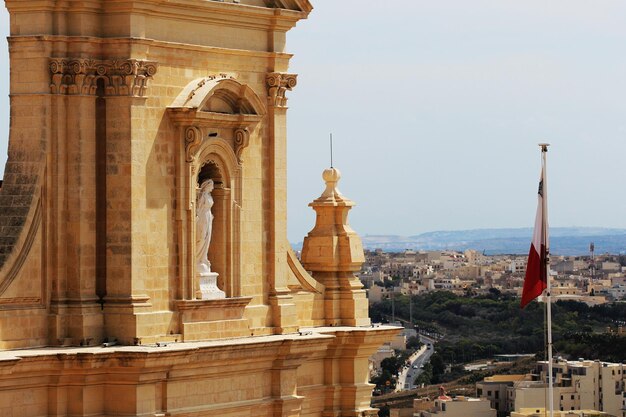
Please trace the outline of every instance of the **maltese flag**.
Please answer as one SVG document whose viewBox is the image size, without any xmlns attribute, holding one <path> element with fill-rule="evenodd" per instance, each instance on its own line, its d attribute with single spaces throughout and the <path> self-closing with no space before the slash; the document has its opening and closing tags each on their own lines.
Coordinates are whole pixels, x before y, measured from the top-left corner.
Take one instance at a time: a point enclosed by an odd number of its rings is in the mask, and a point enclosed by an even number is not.
<svg viewBox="0 0 626 417">
<path fill-rule="evenodd" d="M 542 166 L 541 178 L 540 178 L 538 194 L 538 203 L 533 236 L 530 248 L 523 289 L 521 304 L 522 309 L 530 302 L 542 294 L 543 290 L 547 288 L 547 250 L 548 246 L 547 225 L 547 213 L 545 213 L 544 197 L 544 167 Z"/>
</svg>

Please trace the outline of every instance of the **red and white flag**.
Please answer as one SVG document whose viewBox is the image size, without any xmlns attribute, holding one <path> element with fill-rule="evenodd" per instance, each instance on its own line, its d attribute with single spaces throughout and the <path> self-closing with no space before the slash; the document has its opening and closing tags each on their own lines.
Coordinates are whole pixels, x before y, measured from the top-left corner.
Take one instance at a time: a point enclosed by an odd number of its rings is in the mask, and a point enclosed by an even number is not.
<svg viewBox="0 0 626 417">
<path fill-rule="evenodd" d="M 544 213 L 544 179 L 545 167 L 542 166 L 541 176 L 539 184 L 538 197 L 538 203 L 533 236 L 530 248 L 523 289 L 521 304 L 522 309 L 530 302 L 542 294 L 543 290 L 547 288 L 547 269 L 546 265 L 547 259 L 548 238 L 547 213 Z"/>
</svg>

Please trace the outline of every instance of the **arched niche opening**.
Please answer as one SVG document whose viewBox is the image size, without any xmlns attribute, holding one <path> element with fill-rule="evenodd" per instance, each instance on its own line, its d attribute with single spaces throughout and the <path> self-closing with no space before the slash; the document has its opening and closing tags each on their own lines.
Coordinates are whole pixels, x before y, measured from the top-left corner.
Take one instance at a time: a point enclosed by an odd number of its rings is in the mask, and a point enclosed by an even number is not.
<svg viewBox="0 0 626 417">
<path fill-rule="evenodd" d="M 209 159 L 201 164 L 196 182 L 196 189 L 207 180 L 213 180 L 214 188 L 211 194 L 213 199 L 212 215 L 213 213 L 212 236 L 208 251 L 208 258 L 211 263 L 211 270 L 219 274 L 217 282 L 218 287 L 226 293 L 226 297 L 234 297 L 239 295 L 239 288 L 232 263 L 232 229 L 233 217 L 231 209 L 233 202 L 228 177 L 224 172 L 226 167 L 217 154 L 209 154 Z"/>
<path fill-rule="evenodd" d="M 193 258 L 195 239 L 195 222 L 196 216 L 194 204 L 198 185 L 207 179 L 213 179 L 214 188 L 211 194 L 214 201 L 213 210 L 213 225 L 208 255 L 212 271 L 219 273 L 218 286 L 229 298 L 241 296 L 241 248 L 242 172 L 245 150 L 249 143 L 250 135 L 256 134 L 255 128 L 266 112 L 264 104 L 251 87 L 227 76 L 221 76 L 196 79 L 183 90 L 168 109 L 169 118 L 179 130 L 178 187 L 178 197 L 181 203 L 176 205 L 182 226 L 179 239 L 180 285 L 181 300 L 199 300 L 198 285 Z"/>
<path fill-rule="evenodd" d="M 222 174 L 218 165 L 215 161 L 209 160 L 202 165 L 199 173 L 198 174 L 197 184 L 198 186 L 205 181 L 209 179 L 213 180 L 216 188 L 223 187 L 223 181 Z"/>
</svg>

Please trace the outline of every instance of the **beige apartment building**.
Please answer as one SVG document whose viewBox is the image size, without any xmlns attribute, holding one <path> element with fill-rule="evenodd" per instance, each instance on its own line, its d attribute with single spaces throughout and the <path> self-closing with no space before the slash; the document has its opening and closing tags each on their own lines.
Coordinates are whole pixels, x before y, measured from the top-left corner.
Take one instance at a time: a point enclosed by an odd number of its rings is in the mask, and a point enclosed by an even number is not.
<svg viewBox="0 0 626 417">
<path fill-rule="evenodd" d="M 474 398 L 462 397 L 451 398 L 446 396 L 446 398 L 438 398 L 433 400 L 429 398 L 419 398 L 413 399 L 413 408 L 390 408 L 389 413 L 390 417 L 409 417 L 444 416 L 467 417 L 496 417 L 496 411 L 490 408 L 487 401 Z"/>
<path fill-rule="evenodd" d="M 607 413 L 601 412 L 594 410 L 575 410 L 565 411 L 555 410 L 553 415 L 556 417 L 615 417 Z M 523 409 L 517 412 L 512 412 L 509 417 L 544 417 L 549 415 L 549 410 L 542 408 L 530 408 L 526 409 Z"/>
<path fill-rule="evenodd" d="M 586 410 L 596 410 L 620 417 L 626 417 L 626 410 L 624 400 L 626 396 L 626 365 L 596 361 L 583 360 L 575 361 L 556 360 L 553 366 L 555 375 L 554 400 L 553 406 L 555 410 L 567 411 Z M 547 371 L 548 366 L 547 362 L 543 361 L 537 363 L 537 370 L 532 376 L 533 381 L 521 381 L 508 388 L 509 409 L 518 412 L 523 409 L 542 408 L 548 408 L 546 403 Z"/>
<path fill-rule="evenodd" d="M 508 389 L 516 383 L 527 379 L 527 375 L 495 375 L 493 376 L 484 378 L 484 380 L 476 383 L 476 396 L 479 398 L 484 398 L 488 400 L 491 407 L 501 414 L 506 414 L 511 411 L 508 399 Z"/>
<path fill-rule="evenodd" d="M 10 131 L 8 155 L 0 204 L 0 416 L 263 416 L 282 417 L 373 416 L 367 359 L 400 329 L 370 326 L 365 293 L 355 274 L 365 260 L 360 239 L 346 221 L 353 203 L 338 192 L 339 170 L 327 169 L 320 184 L 321 196 L 310 204 L 318 218 L 305 240 L 300 262 L 291 250 L 286 235 L 286 125 L 289 93 L 297 86 L 297 75 L 289 72 L 290 55 L 285 49 L 287 32 L 312 12 L 309 0 L 66 0 L 4 0 L 10 15 Z"/>
<path fill-rule="evenodd" d="M 424 410 L 416 410 L 413 417 L 496 417 L 497 412 L 490 407 L 490 402 L 484 399 L 458 396 L 457 397 L 444 399 L 438 398 L 433 401 L 432 406 Z M 425 408 L 423 404 L 418 404 L 417 408 Z M 414 402 L 414 409 L 416 405 Z"/>
</svg>

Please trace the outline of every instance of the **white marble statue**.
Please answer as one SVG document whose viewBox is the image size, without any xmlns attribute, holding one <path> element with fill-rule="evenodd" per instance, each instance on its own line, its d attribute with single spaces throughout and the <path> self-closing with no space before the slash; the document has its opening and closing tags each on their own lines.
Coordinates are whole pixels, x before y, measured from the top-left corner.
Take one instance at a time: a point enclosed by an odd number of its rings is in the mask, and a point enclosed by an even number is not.
<svg viewBox="0 0 626 417">
<path fill-rule="evenodd" d="M 211 239 L 213 216 L 211 210 L 214 202 L 211 193 L 214 188 L 214 182 L 210 179 L 203 182 L 197 192 L 196 205 L 196 257 L 197 273 L 203 274 L 211 272 L 211 265 L 208 259 L 208 251 Z"/>
</svg>

